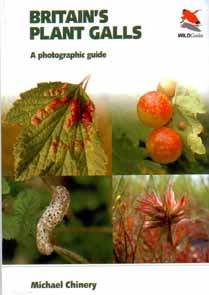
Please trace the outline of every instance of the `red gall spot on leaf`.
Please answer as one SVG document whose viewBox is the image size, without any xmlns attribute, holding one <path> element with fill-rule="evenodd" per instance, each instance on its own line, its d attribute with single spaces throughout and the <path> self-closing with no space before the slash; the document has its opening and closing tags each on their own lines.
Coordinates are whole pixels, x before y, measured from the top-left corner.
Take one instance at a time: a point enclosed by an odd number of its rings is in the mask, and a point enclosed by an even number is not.
<svg viewBox="0 0 209 295">
<path fill-rule="evenodd" d="M 82 113 L 82 116 L 81 121 L 84 126 L 87 127 L 92 123 L 92 117 L 90 113 L 84 112 L 86 113 Z"/>
<path fill-rule="evenodd" d="M 84 145 L 83 141 L 79 140 L 73 140 L 72 144 L 74 149 L 79 150 L 83 148 L 84 146 Z"/>
<path fill-rule="evenodd" d="M 90 142 L 90 137 L 88 136 L 86 136 L 84 140 L 84 143 L 87 144 Z"/>
<path fill-rule="evenodd" d="M 61 103 L 61 102 L 59 98 L 55 98 L 49 103 L 52 105 L 56 105 Z"/>
<path fill-rule="evenodd" d="M 72 123 L 73 124 L 74 124 L 79 121 L 80 117 L 79 118 L 79 113 L 72 113 L 71 119 Z"/>
<path fill-rule="evenodd" d="M 87 120 L 92 121 L 92 117 L 90 113 L 88 112 L 83 112 L 82 114 L 82 118 L 83 120 Z"/>
<path fill-rule="evenodd" d="M 64 150 L 66 150 L 70 147 L 69 146 L 68 144 L 63 142 L 64 141 L 61 141 L 61 145 Z"/>
<path fill-rule="evenodd" d="M 65 121 L 64 126 L 66 128 L 70 128 L 73 124 L 71 118 L 69 118 Z"/>
<path fill-rule="evenodd" d="M 70 108 L 69 108 L 71 116 L 72 124 L 76 123 L 80 118 L 80 106 L 78 98 L 77 98 L 73 100 L 70 105 Z"/>
<path fill-rule="evenodd" d="M 59 143 L 59 139 L 57 138 L 54 140 L 53 140 L 49 150 L 49 152 L 55 154 L 57 151 Z"/>
<path fill-rule="evenodd" d="M 94 112 L 95 111 L 95 107 L 93 103 L 94 102 L 88 101 L 86 104 L 86 109 L 91 112 Z"/>
<path fill-rule="evenodd" d="M 37 110 L 37 111 L 36 115 L 40 118 L 41 118 L 45 115 L 47 114 L 46 110 L 42 108 L 42 109 Z"/>
<path fill-rule="evenodd" d="M 53 111 L 58 109 L 62 104 L 61 100 L 58 98 L 54 98 L 50 103 L 45 109 L 47 112 Z"/>
<path fill-rule="evenodd" d="M 79 112 L 79 106 L 80 108 L 79 100 L 80 99 L 76 98 L 71 102 L 70 109 L 70 110 L 72 113 L 76 113 Z"/>
<path fill-rule="evenodd" d="M 81 119 L 82 124 L 87 128 L 90 126 L 93 120 L 92 114 L 95 110 L 95 108 L 94 104 L 90 101 L 89 101 L 82 106 Z"/>
<path fill-rule="evenodd" d="M 35 116 L 36 117 L 32 117 L 31 122 L 32 125 L 37 125 L 41 123 L 41 119 L 39 117 Z"/>
<path fill-rule="evenodd" d="M 67 127 L 67 128 L 71 126 L 79 121 L 83 124 L 85 128 L 89 128 L 93 120 L 92 114 L 90 113 L 94 112 L 95 109 L 93 103 L 91 102 L 90 101 L 82 105 L 77 97 L 73 99 L 70 104 L 69 111 L 70 114 L 68 118 L 65 123 L 65 127 Z M 70 99 L 70 97 L 66 96 L 67 97 L 63 97 L 61 100 L 62 103 L 68 103 Z"/>
<path fill-rule="evenodd" d="M 70 97 L 69 96 L 65 96 L 62 98 L 60 98 L 61 103 L 65 104 L 69 103 L 70 99 Z"/>
<path fill-rule="evenodd" d="M 50 147 L 50 148 L 49 152 L 55 154 L 57 151 L 57 146 L 58 148 L 57 144 L 53 143 L 52 143 Z"/>
</svg>

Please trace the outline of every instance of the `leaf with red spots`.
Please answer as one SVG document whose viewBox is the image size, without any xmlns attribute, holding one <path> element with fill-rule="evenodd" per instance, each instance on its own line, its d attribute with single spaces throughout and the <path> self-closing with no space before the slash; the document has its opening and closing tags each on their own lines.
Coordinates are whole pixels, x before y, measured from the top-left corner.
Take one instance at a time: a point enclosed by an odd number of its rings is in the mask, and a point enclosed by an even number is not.
<svg viewBox="0 0 209 295">
<path fill-rule="evenodd" d="M 38 84 L 37 88 L 32 89 L 21 94 L 20 99 L 15 102 L 14 105 L 7 115 L 6 120 L 10 123 L 20 124 L 23 128 L 21 133 L 14 148 L 15 168 L 15 176 L 17 180 L 23 180 L 32 176 L 45 175 L 104 175 L 106 172 L 106 156 L 102 147 L 102 143 L 96 126 L 95 115 L 95 108 L 93 103 L 83 88 L 83 83 L 75 84 L 56 82 Z"/>
</svg>

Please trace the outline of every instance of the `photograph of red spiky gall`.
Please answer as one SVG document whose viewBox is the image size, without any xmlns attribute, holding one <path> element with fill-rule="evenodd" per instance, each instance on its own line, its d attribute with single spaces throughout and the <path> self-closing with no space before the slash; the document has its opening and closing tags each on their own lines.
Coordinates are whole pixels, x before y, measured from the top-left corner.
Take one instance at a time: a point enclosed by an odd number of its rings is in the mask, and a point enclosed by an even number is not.
<svg viewBox="0 0 209 295">
<path fill-rule="evenodd" d="M 113 240 L 114 262 L 117 263 L 198 263 L 209 262 L 209 176 L 204 175 L 178 176 L 145 176 L 114 176 L 113 181 L 113 206 L 112 210 L 113 228 Z"/>
<path fill-rule="evenodd" d="M 178 81 L 164 79 L 153 87 L 153 83 L 149 90 L 149 88 L 134 95 L 125 96 L 120 98 L 120 105 L 113 102 L 111 107 L 112 113 L 113 170 L 113 174 L 117 175 L 122 174 L 185 174 L 189 173 L 198 174 L 203 174 L 208 172 L 209 158 L 209 128 L 208 112 L 209 110 L 208 99 L 205 94 L 201 94 L 199 90 L 189 86 L 183 85 Z"/>
</svg>

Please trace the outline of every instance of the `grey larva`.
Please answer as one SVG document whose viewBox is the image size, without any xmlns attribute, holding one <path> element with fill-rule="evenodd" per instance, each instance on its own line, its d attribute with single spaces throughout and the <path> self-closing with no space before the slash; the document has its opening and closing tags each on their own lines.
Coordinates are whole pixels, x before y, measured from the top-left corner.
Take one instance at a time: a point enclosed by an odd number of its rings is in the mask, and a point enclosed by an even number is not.
<svg viewBox="0 0 209 295">
<path fill-rule="evenodd" d="M 50 255 L 53 251 L 53 244 L 51 240 L 52 238 L 52 233 L 55 227 L 62 221 L 64 217 L 67 213 L 70 203 L 70 195 L 67 189 L 63 186 L 56 186 L 52 195 L 52 199 L 49 205 L 44 212 L 39 220 L 38 225 L 37 223 L 36 239 L 37 247 L 40 252 L 45 255 Z"/>
</svg>

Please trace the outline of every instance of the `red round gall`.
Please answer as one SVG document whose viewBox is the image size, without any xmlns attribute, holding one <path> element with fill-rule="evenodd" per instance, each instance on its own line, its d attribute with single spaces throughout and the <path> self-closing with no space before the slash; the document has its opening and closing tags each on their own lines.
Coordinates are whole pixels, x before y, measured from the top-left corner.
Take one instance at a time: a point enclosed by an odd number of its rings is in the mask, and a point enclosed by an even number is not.
<svg viewBox="0 0 209 295">
<path fill-rule="evenodd" d="M 149 153 L 151 157 L 154 161 L 162 164 L 166 164 L 174 162 L 181 156 L 182 152 L 183 146 L 181 138 L 177 132 L 170 128 L 165 127 L 161 127 L 161 128 L 156 129 L 151 132 L 147 139 L 146 146 Z"/>
<path fill-rule="evenodd" d="M 173 110 L 172 105 L 168 97 L 164 94 L 158 91 L 150 91 L 152 92 L 147 92 L 147 93 L 140 97 L 138 102 L 137 107 L 138 116 L 142 122 L 146 125 L 150 127 L 155 128 L 161 127 L 167 124 L 172 117 L 173 113 Z"/>
<path fill-rule="evenodd" d="M 178 128 L 181 129 L 185 129 L 186 125 L 184 121 L 180 121 L 178 125 Z"/>
<path fill-rule="evenodd" d="M 177 84 L 176 82 L 172 80 L 165 79 L 161 81 L 160 82 L 158 85 L 157 90 L 163 93 L 169 97 L 173 97 L 175 95 Z"/>
</svg>

